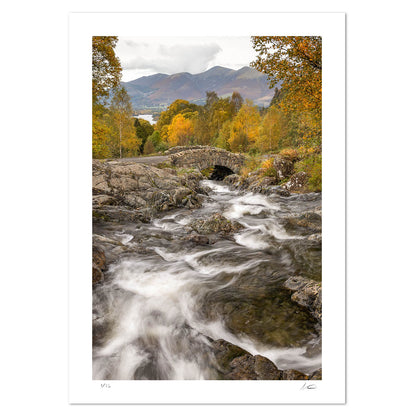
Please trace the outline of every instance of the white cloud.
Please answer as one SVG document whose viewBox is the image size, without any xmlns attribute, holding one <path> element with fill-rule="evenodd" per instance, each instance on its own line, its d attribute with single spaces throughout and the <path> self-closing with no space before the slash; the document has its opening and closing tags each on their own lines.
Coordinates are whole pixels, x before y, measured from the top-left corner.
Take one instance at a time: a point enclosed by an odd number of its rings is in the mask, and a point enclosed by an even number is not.
<svg viewBox="0 0 416 416">
<path fill-rule="evenodd" d="M 120 59 L 123 69 L 123 81 L 128 81 L 143 76 L 160 72 L 170 74 L 181 72 L 199 73 L 217 65 L 238 69 L 250 63 L 255 57 L 249 37 L 146 37 L 139 38 L 131 37 L 120 37 L 116 48 L 116 52 Z"/>
<path fill-rule="evenodd" d="M 202 45 L 187 45 L 179 44 L 171 46 L 163 45 L 155 45 L 149 48 L 143 44 L 136 45 L 137 55 L 124 63 L 122 62 L 123 69 L 128 70 L 149 70 L 155 72 L 170 73 L 185 72 L 196 73 L 205 71 L 208 67 L 209 63 L 213 61 L 215 57 L 221 50 L 220 46 L 214 43 Z M 145 49 L 150 49 L 145 53 L 141 53 Z"/>
</svg>

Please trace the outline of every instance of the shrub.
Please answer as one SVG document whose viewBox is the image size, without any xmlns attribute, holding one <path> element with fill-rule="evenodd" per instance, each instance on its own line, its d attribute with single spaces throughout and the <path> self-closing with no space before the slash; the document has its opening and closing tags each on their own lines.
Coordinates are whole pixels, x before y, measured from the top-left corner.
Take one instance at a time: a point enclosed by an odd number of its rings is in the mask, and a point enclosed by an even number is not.
<svg viewBox="0 0 416 416">
<path fill-rule="evenodd" d="M 297 149 L 299 158 L 302 159 L 313 154 L 317 154 L 321 153 L 321 150 L 319 146 L 315 146 L 309 147 L 303 145 L 298 148 Z"/>
<path fill-rule="evenodd" d="M 258 169 L 261 165 L 261 161 L 260 157 L 256 156 L 251 156 L 249 155 L 246 159 L 245 163 L 245 167 L 251 172 Z"/>
<path fill-rule="evenodd" d="M 293 148 L 285 148 L 280 151 L 279 154 L 281 157 L 291 161 L 294 162 L 298 160 L 299 160 L 300 156 L 298 150 Z"/>
<path fill-rule="evenodd" d="M 153 143 L 152 141 L 148 139 L 145 144 L 143 149 L 143 153 L 147 155 L 155 152 L 155 148 Z"/>
<path fill-rule="evenodd" d="M 260 153 L 259 149 L 258 149 L 254 147 L 252 148 L 248 151 L 249 156 L 253 156 L 254 157 L 259 155 Z"/>
<path fill-rule="evenodd" d="M 303 171 L 307 174 L 309 178 L 308 183 L 309 190 L 313 192 L 320 192 L 322 189 L 322 154 L 313 154 L 295 163 L 295 172 L 299 172 Z"/>
<path fill-rule="evenodd" d="M 276 178 L 277 177 L 277 173 L 275 168 L 274 165 L 274 159 L 272 158 L 270 158 L 266 160 L 261 164 L 261 168 L 264 169 L 263 174 L 263 176 L 274 177 Z"/>
</svg>

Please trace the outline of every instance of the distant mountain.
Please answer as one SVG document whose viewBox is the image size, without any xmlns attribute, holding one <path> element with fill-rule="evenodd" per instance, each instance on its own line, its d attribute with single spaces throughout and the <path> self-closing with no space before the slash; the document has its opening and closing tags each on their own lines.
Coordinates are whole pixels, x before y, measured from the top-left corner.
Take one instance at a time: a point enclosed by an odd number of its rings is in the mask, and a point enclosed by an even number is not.
<svg viewBox="0 0 416 416">
<path fill-rule="evenodd" d="M 231 69 L 219 66 L 216 66 L 206 71 L 195 75 L 186 72 L 169 75 L 160 73 L 149 76 L 144 76 L 132 81 L 122 83 L 130 97 L 134 108 L 138 110 L 148 107 L 166 107 L 172 102 L 177 99 L 184 99 L 202 105 L 205 101 L 206 91 L 214 91 L 221 97 L 231 96 L 234 91 L 238 91 L 244 99 L 254 100 L 254 104 L 268 106 L 274 94 L 274 89 L 269 89 L 266 75 L 261 73 L 254 69 L 246 66 L 238 70 Z"/>
</svg>

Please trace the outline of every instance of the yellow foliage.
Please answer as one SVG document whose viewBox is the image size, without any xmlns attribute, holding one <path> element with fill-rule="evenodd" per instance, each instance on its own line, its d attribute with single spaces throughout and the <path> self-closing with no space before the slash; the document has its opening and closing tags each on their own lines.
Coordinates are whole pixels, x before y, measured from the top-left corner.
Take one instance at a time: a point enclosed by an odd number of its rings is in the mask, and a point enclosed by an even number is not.
<svg viewBox="0 0 416 416">
<path fill-rule="evenodd" d="M 282 142 L 288 131 L 288 125 L 284 114 L 278 107 L 273 106 L 269 108 L 262 121 L 260 130 L 260 134 L 257 139 L 255 144 L 256 148 L 262 152 L 270 152 L 273 150 L 278 150 L 281 146 Z"/>
<path fill-rule="evenodd" d="M 169 146 L 186 145 L 190 143 L 194 133 L 194 126 L 192 120 L 186 118 L 181 114 L 177 114 L 173 119 L 171 123 L 168 128 L 168 134 L 167 139 Z"/>
<path fill-rule="evenodd" d="M 261 167 L 263 169 L 268 169 L 273 168 L 273 164 L 274 160 L 271 158 L 268 159 L 262 162 Z"/>
<path fill-rule="evenodd" d="M 250 102 L 246 101 L 232 121 L 230 128 L 230 134 L 229 143 L 231 151 L 238 152 L 245 152 L 254 144 L 259 135 L 260 123 L 261 119 L 258 110 Z"/>
</svg>

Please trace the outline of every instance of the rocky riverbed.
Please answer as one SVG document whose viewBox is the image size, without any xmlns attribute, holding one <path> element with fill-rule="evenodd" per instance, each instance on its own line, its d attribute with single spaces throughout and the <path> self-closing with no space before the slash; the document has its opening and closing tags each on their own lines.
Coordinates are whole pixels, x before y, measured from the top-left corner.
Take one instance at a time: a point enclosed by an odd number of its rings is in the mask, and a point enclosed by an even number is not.
<svg viewBox="0 0 416 416">
<path fill-rule="evenodd" d="M 132 162 L 93 162 L 93 378 L 98 379 L 219 379 L 300 380 L 321 378 L 321 200 L 320 194 L 295 194 L 272 183 L 252 186 L 256 180 L 244 186 L 244 179 L 233 174 L 223 182 L 208 181 L 199 171 L 158 168 Z"/>
</svg>

